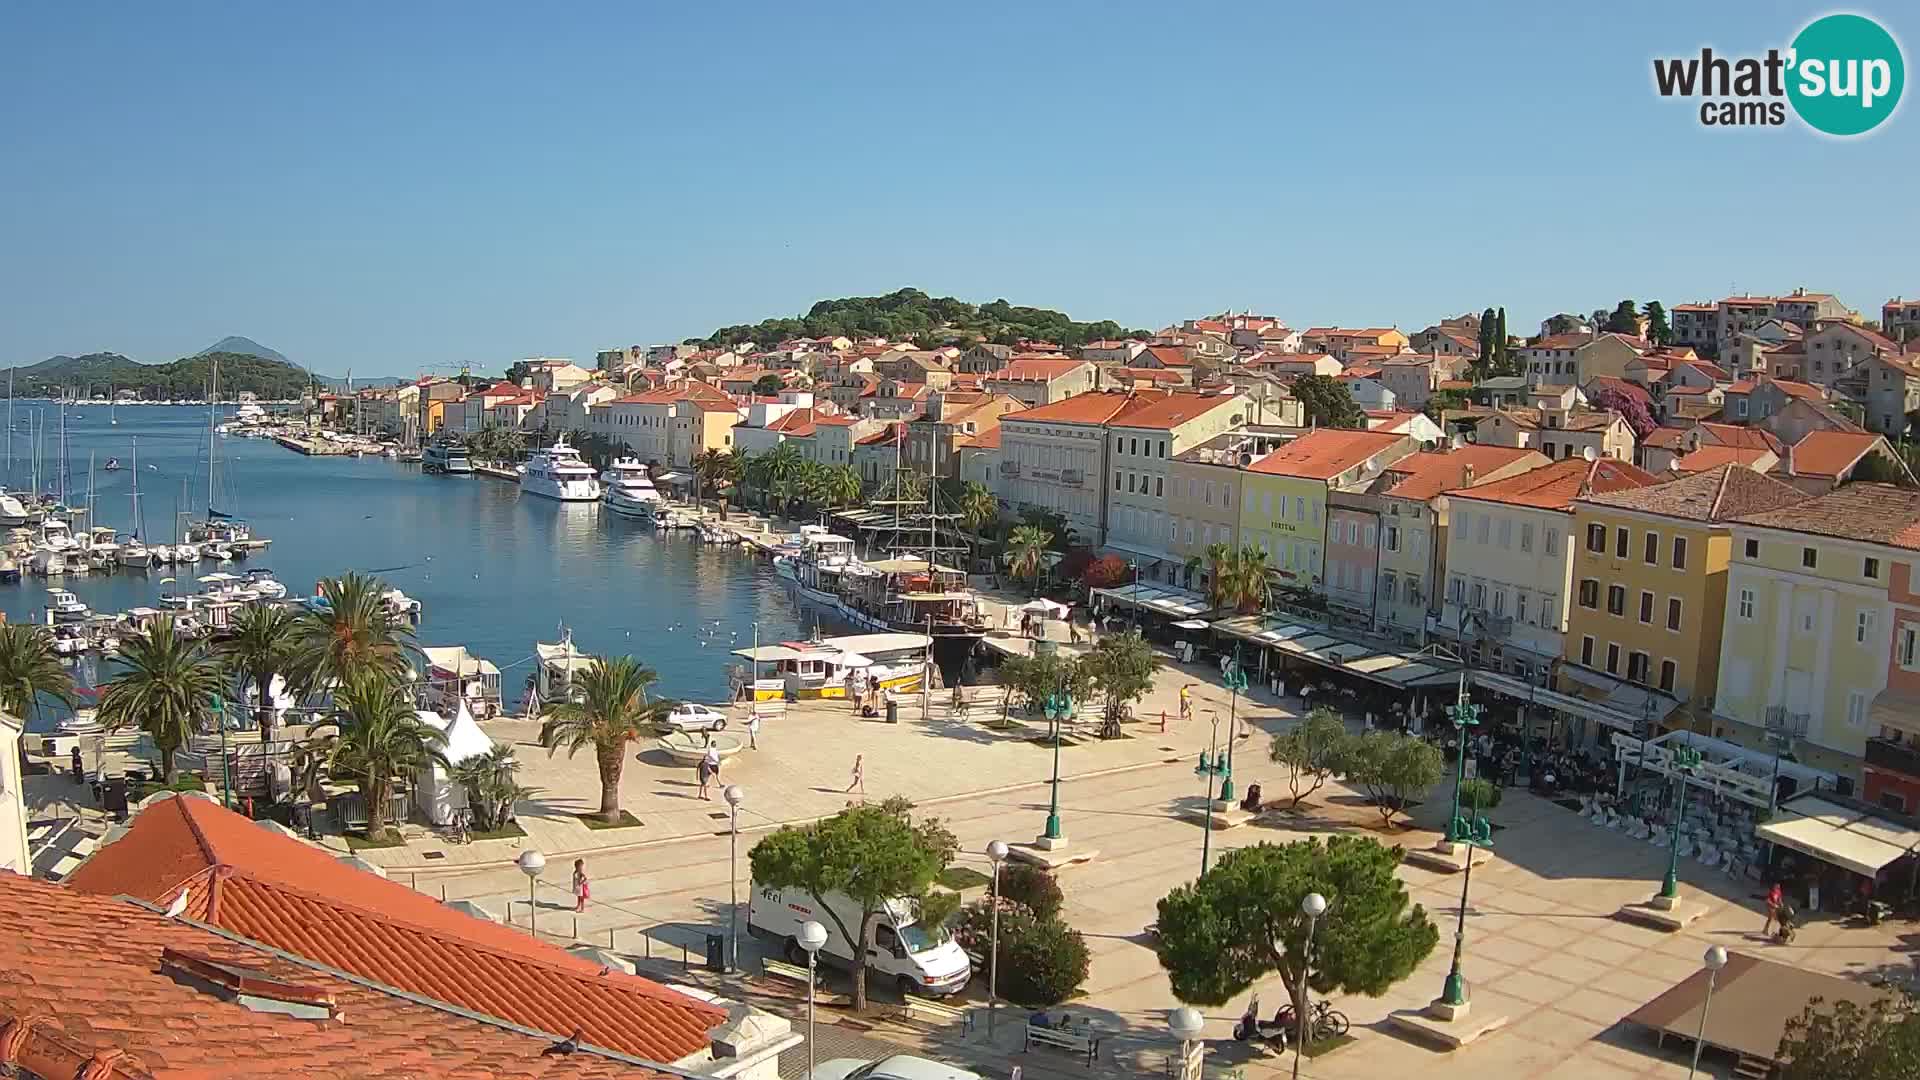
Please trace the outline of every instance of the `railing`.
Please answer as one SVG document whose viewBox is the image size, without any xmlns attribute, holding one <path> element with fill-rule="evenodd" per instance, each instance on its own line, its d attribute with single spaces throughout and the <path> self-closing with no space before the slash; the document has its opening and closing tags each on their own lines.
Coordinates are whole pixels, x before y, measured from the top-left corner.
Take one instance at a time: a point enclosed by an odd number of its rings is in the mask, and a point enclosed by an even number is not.
<svg viewBox="0 0 1920 1080">
<path fill-rule="evenodd" d="M 1920 778 L 1920 746 L 1883 738 L 1871 738 L 1866 741 L 1865 760 L 1868 765 L 1900 773 L 1906 776 Z"/>
<path fill-rule="evenodd" d="M 1798 736 L 1804 736 L 1810 728 L 1810 712 L 1789 712 L 1785 706 L 1769 706 L 1764 711 L 1765 727 L 1771 730 L 1783 732 Z"/>
<path fill-rule="evenodd" d="M 1061 470 L 1060 477 L 1060 481 L 1064 484 L 1078 485 L 1084 481 L 1084 474 L 1082 470 L 1074 469 Z"/>
</svg>

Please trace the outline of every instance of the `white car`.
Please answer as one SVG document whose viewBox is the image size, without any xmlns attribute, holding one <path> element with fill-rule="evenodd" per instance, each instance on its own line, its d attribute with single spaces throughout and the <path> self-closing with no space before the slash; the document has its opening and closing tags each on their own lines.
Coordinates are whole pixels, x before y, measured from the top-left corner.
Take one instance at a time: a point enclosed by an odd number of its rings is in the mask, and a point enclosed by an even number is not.
<svg viewBox="0 0 1920 1080">
<path fill-rule="evenodd" d="M 707 706 L 695 703 L 684 703 L 671 710 L 666 721 L 667 726 L 677 731 L 688 732 L 725 730 L 727 717 L 725 713 Z"/>
<path fill-rule="evenodd" d="M 810 1073 L 811 1080 L 984 1080 L 980 1074 L 943 1063 L 907 1055 L 896 1055 L 882 1060 L 869 1062 L 856 1059 L 836 1059 L 818 1064 Z"/>
</svg>

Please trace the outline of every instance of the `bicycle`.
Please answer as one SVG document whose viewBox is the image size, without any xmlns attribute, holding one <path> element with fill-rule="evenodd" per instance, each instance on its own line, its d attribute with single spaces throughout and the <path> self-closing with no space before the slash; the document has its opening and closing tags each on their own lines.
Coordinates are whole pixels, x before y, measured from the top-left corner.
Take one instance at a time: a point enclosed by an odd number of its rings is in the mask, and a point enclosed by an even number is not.
<svg viewBox="0 0 1920 1080">
<path fill-rule="evenodd" d="M 1350 1021 L 1344 1013 L 1334 1008 L 1327 1001 L 1317 1001 L 1312 1006 L 1311 1034 L 1313 1041 L 1318 1042 L 1345 1036 L 1350 1028 Z"/>
<path fill-rule="evenodd" d="M 451 844 L 467 844 L 472 842 L 470 831 L 470 819 L 471 815 L 468 809 L 462 808 L 454 811 L 447 829 L 447 842 Z"/>
</svg>

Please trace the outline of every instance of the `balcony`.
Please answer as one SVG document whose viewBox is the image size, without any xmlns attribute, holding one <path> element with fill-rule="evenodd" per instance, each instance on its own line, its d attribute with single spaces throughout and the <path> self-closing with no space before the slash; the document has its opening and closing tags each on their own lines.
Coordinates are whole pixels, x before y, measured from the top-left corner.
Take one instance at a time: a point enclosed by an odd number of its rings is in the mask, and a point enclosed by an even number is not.
<svg viewBox="0 0 1920 1080">
<path fill-rule="evenodd" d="M 1063 469 L 1060 473 L 1060 483 L 1068 485 L 1078 485 L 1084 482 L 1084 472 L 1079 469 Z"/>
<path fill-rule="evenodd" d="M 1908 777 L 1920 779 L 1920 747 L 1910 743 L 1897 742 L 1882 738 L 1871 738 L 1866 741 L 1865 760 L 1867 765 L 1898 773 Z"/>
<path fill-rule="evenodd" d="M 1790 712 L 1785 706 L 1769 706 L 1764 711 L 1764 726 L 1771 732 L 1789 735 L 1797 738 L 1806 736 L 1810 728 L 1810 712 Z"/>
</svg>

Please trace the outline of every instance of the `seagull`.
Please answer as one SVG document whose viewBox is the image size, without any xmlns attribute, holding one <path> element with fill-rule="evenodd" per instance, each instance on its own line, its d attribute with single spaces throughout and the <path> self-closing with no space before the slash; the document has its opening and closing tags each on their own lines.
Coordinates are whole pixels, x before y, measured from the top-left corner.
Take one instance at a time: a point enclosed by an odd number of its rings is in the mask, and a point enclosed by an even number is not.
<svg viewBox="0 0 1920 1080">
<path fill-rule="evenodd" d="M 190 888 L 183 887 L 178 895 L 165 912 L 165 917 L 172 919 L 180 917 L 188 905 L 190 894 Z"/>
<path fill-rule="evenodd" d="M 566 1056 L 575 1053 L 579 1048 L 583 1035 L 583 1031 L 577 1028 L 570 1036 L 542 1050 L 541 1056 Z"/>
</svg>

